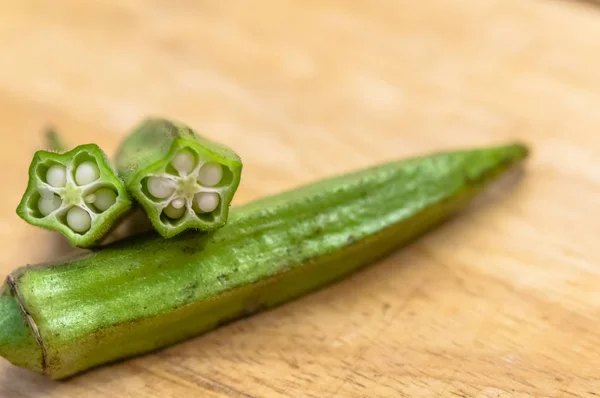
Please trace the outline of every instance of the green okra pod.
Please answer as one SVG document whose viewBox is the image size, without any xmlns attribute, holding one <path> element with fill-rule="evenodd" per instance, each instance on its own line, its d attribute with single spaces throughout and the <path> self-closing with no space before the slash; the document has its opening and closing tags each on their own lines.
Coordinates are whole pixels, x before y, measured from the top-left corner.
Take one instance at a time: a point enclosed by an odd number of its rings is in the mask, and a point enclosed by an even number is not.
<svg viewBox="0 0 600 398">
<path fill-rule="evenodd" d="M 152 235 L 120 242 L 110 248 L 54 264 L 24 267 L 10 274 L 0 299 L 0 354 L 16 365 L 44 373 L 52 378 L 63 378 L 111 361 L 141 354 L 185 340 L 233 319 L 279 304 L 320 287 L 372 262 L 414 239 L 464 208 L 485 186 L 526 157 L 527 149 L 520 145 L 435 154 L 381 165 L 357 172 L 324 180 L 233 209 L 228 225 L 210 234 L 186 233 L 169 240 Z"/>
<path fill-rule="evenodd" d="M 188 229 L 210 231 L 222 227 L 227 221 L 230 204 L 239 185 L 242 171 L 242 163 L 238 155 L 229 148 L 200 136 L 185 125 L 162 119 L 146 119 L 123 142 L 118 150 L 116 158 L 117 169 L 124 180 L 128 189 L 146 212 L 155 229 L 164 237 L 170 238 Z"/>
<path fill-rule="evenodd" d="M 79 247 L 89 247 L 98 243 L 115 227 L 122 217 L 128 213 L 132 206 L 132 200 L 123 183 L 111 167 L 103 151 L 96 144 L 86 144 L 63 153 L 41 150 L 36 152 L 30 165 L 28 186 L 17 209 L 17 214 L 28 223 L 40 227 L 61 232 L 72 245 Z M 56 133 L 50 133 L 47 137 L 49 144 L 55 149 L 63 148 Z"/>
</svg>

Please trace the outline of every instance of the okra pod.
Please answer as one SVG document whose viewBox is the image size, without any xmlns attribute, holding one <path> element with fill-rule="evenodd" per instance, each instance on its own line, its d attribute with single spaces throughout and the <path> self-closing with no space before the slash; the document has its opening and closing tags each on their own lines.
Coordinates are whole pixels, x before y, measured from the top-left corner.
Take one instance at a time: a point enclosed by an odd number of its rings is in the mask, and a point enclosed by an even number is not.
<svg viewBox="0 0 600 398">
<path fill-rule="evenodd" d="M 227 225 L 211 234 L 188 232 L 167 241 L 153 234 L 120 242 L 109 248 L 55 264 L 23 267 L 8 276 L 0 302 L 0 354 L 16 365 L 44 373 L 52 378 L 59 379 L 115 360 L 138 355 L 188 339 L 242 316 L 283 303 L 342 277 L 406 244 L 461 210 L 489 183 L 526 157 L 527 149 L 520 145 L 505 146 L 435 154 L 384 164 L 353 173 L 331 178 L 234 208 Z"/>
<path fill-rule="evenodd" d="M 36 152 L 30 165 L 28 186 L 17 209 L 17 214 L 24 220 L 33 225 L 60 232 L 67 238 L 72 245 L 79 247 L 89 247 L 99 243 L 131 208 L 133 202 L 123 183 L 111 167 L 103 151 L 95 144 L 80 145 L 68 152 L 60 153 L 42 150 Z M 58 135 L 47 135 L 49 145 L 59 145 Z"/>
<path fill-rule="evenodd" d="M 117 153 L 116 159 L 117 169 L 124 180 L 128 189 L 146 212 L 155 229 L 164 237 L 170 238 L 188 229 L 210 231 L 222 227 L 227 221 L 230 204 L 239 185 L 242 171 L 242 163 L 238 155 L 229 148 L 201 137 L 185 125 L 162 119 L 148 119 L 143 122 L 124 140 Z"/>
</svg>

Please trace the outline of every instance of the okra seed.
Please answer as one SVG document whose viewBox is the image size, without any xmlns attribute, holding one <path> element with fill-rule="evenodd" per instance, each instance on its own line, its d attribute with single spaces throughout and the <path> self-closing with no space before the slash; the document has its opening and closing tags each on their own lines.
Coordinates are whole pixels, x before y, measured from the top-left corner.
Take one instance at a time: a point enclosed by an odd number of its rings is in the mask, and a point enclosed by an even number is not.
<svg viewBox="0 0 600 398">
<path fill-rule="evenodd" d="M 220 200 L 219 194 L 212 192 L 202 192 L 195 195 L 195 200 L 197 208 L 202 212 L 207 213 L 214 211 L 218 207 Z"/>
<path fill-rule="evenodd" d="M 187 208 L 183 207 L 177 208 L 171 202 L 164 210 L 164 214 L 168 217 L 172 219 L 180 219 L 184 214 Z"/>
<path fill-rule="evenodd" d="M 94 200 L 90 202 L 99 210 L 103 212 L 107 210 L 116 203 L 117 195 L 114 191 L 108 188 L 102 188 L 98 190 L 93 194 L 89 196 L 94 196 Z"/>
<path fill-rule="evenodd" d="M 175 189 L 173 182 L 171 180 L 161 177 L 150 177 L 148 180 L 147 187 L 150 194 L 156 198 L 163 199 L 171 196 Z"/>
<path fill-rule="evenodd" d="M 46 181 L 50 186 L 55 187 L 64 187 L 66 184 L 66 168 L 61 165 L 52 165 L 48 170 L 46 174 Z"/>
<path fill-rule="evenodd" d="M 194 157 L 192 153 L 188 151 L 183 151 L 176 155 L 172 162 L 173 167 L 181 174 L 186 175 L 190 173 L 195 168 L 196 162 Z"/>
<path fill-rule="evenodd" d="M 78 185 L 86 185 L 91 183 L 99 179 L 100 173 L 98 167 L 94 162 L 90 161 L 86 161 L 79 165 L 76 170 L 75 176 L 75 180 Z"/>
<path fill-rule="evenodd" d="M 40 212 L 44 217 L 59 209 L 62 204 L 61 198 L 57 195 L 53 193 L 53 197 L 48 198 L 41 197 L 38 203 L 38 208 Z"/>
<path fill-rule="evenodd" d="M 176 209 L 180 209 L 185 206 L 185 200 L 182 198 L 177 198 L 171 202 L 171 205 Z"/>
<path fill-rule="evenodd" d="M 78 207 L 74 207 L 68 211 L 67 216 L 67 223 L 70 228 L 76 232 L 81 233 L 85 233 L 90 229 L 91 225 L 91 216 L 84 210 Z"/>
<path fill-rule="evenodd" d="M 207 163 L 200 168 L 198 180 L 202 185 L 210 187 L 216 186 L 222 179 L 223 175 L 223 170 L 221 164 L 217 163 Z"/>
<path fill-rule="evenodd" d="M 46 188 L 47 187 L 40 187 L 39 192 L 40 195 L 42 199 L 50 200 L 54 197 L 55 193 L 51 190 Z"/>
</svg>

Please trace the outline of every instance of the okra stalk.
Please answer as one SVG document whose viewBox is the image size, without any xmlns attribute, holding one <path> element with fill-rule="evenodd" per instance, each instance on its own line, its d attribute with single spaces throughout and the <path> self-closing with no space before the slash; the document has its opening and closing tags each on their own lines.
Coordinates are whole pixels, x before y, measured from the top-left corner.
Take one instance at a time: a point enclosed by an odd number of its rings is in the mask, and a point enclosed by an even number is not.
<svg viewBox="0 0 600 398">
<path fill-rule="evenodd" d="M 17 214 L 24 220 L 33 225 L 62 233 L 72 245 L 79 247 L 90 247 L 100 242 L 132 207 L 132 200 L 126 190 L 124 185 L 110 165 L 103 151 L 95 144 L 80 145 L 68 152 L 60 153 L 42 150 L 36 152 L 30 165 L 28 186 L 17 209 Z M 56 136 L 48 135 L 49 145 L 64 148 Z"/>
<path fill-rule="evenodd" d="M 236 153 L 224 146 L 201 137 L 185 125 L 161 119 L 148 119 L 143 122 L 124 140 L 117 153 L 116 159 L 117 169 L 124 180 L 128 189 L 146 212 L 155 229 L 164 237 L 170 238 L 188 229 L 207 231 L 218 229 L 227 223 L 230 204 L 239 185 L 242 171 L 242 162 Z"/>
<path fill-rule="evenodd" d="M 58 132 L 53 126 L 48 126 L 45 130 L 45 134 L 46 144 L 47 150 L 55 152 L 64 152 L 68 150 L 68 146 L 67 146 Z"/>
<path fill-rule="evenodd" d="M 342 277 L 408 243 L 464 208 L 485 186 L 526 157 L 527 149 L 520 145 L 436 154 L 381 165 L 358 172 L 328 179 L 233 209 L 228 225 L 210 234 L 186 233 L 167 241 L 154 234 L 121 242 L 107 249 L 59 263 L 21 268 L 9 275 L 0 302 L 0 354 L 16 365 L 44 373 L 52 378 L 59 379 L 116 360 L 141 354 L 185 340 L 242 316 L 283 303 Z"/>
</svg>

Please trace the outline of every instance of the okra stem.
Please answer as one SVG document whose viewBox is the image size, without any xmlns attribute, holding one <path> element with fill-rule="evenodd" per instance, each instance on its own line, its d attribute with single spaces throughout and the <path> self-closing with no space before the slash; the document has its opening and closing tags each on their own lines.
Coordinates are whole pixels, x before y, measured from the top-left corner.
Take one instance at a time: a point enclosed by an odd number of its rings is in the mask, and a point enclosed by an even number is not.
<svg viewBox="0 0 600 398">
<path fill-rule="evenodd" d="M 120 242 L 106 249 L 56 264 L 25 267 L 11 273 L 0 299 L 0 354 L 16 365 L 44 373 L 52 378 L 63 378 L 102 364 L 144 353 L 185 340 L 239 317 L 277 305 L 323 286 L 368 264 L 413 240 L 466 207 L 485 186 L 526 157 L 527 149 L 520 145 L 436 154 L 381 165 L 358 172 L 324 180 L 284 193 L 259 200 L 233 210 L 227 226 L 208 234 L 188 233 L 166 240 L 153 234 Z"/>
<path fill-rule="evenodd" d="M 124 180 L 128 189 L 146 212 L 155 229 L 164 237 L 170 238 L 188 229 L 210 231 L 222 227 L 227 221 L 230 204 L 240 182 L 242 166 L 239 156 L 229 148 L 201 137 L 185 125 L 161 119 L 148 119 L 139 125 L 131 135 L 126 138 L 118 150 L 116 158 L 117 169 Z"/>
<path fill-rule="evenodd" d="M 68 147 L 54 126 L 48 126 L 45 130 L 46 146 L 48 150 L 59 153 L 67 151 Z"/>
</svg>

